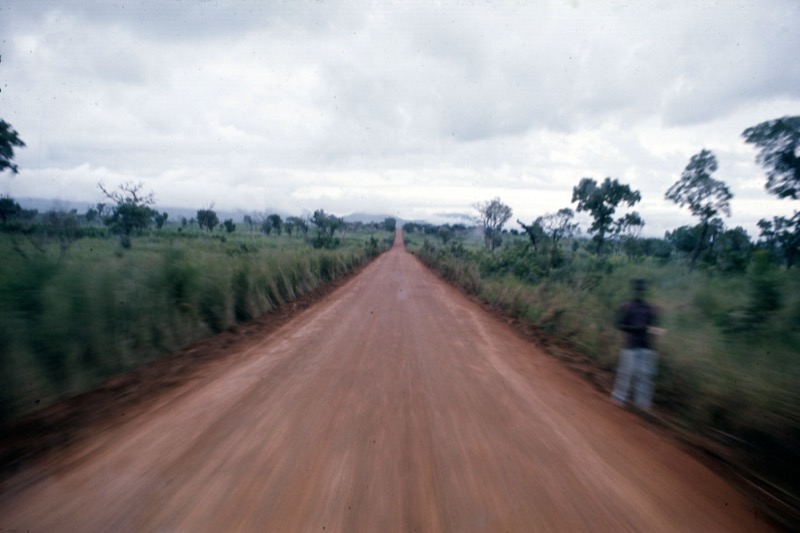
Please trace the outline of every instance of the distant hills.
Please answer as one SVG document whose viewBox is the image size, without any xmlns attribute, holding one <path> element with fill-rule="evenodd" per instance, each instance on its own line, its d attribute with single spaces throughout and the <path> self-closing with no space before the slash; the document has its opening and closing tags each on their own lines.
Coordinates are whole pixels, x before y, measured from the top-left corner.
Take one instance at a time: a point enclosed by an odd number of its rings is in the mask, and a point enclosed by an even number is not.
<svg viewBox="0 0 800 533">
<path fill-rule="evenodd" d="M 342 217 L 347 223 L 358 222 L 365 223 L 382 222 L 388 218 L 394 218 L 399 225 L 405 222 L 405 221 L 396 216 L 388 215 L 382 215 L 363 213 L 353 213 Z"/>
<path fill-rule="evenodd" d="M 58 199 L 24 198 L 13 198 L 25 209 L 34 209 L 40 212 L 55 211 L 68 212 L 74 209 L 81 215 L 91 208 L 95 207 L 98 202 L 80 202 Z M 341 217 L 347 222 L 358 222 L 365 223 L 382 222 L 388 218 L 395 218 L 399 226 L 408 221 L 392 215 L 357 212 Z M 198 208 L 192 208 L 161 206 L 153 206 L 160 212 L 168 212 L 170 222 L 180 221 L 184 217 L 188 219 L 196 217 Z M 220 220 L 232 219 L 236 222 L 241 222 L 245 215 L 255 215 L 256 211 L 214 209 Z M 277 214 L 284 218 L 298 215 L 294 213 L 289 213 L 278 210 L 257 212 L 263 214 Z M 415 219 L 413 222 L 423 222 Z"/>
</svg>

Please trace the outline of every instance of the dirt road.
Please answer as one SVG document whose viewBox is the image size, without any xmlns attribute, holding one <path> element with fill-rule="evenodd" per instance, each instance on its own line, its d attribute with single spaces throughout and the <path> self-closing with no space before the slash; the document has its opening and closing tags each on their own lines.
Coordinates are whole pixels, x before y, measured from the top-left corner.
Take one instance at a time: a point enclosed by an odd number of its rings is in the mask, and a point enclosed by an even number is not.
<svg viewBox="0 0 800 533">
<path fill-rule="evenodd" d="M 768 531 L 744 498 L 721 478 L 627 412 L 612 406 L 608 399 L 423 268 L 399 243 L 342 287 L 277 330 L 254 340 L 214 377 L 170 390 L 137 416 L 114 429 L 87 438 L 39 477 L 26 470 L 10 480 L 0 497 L 0 531 L 330 531 L 334 532 L 389 531 Z"/>
</svg>

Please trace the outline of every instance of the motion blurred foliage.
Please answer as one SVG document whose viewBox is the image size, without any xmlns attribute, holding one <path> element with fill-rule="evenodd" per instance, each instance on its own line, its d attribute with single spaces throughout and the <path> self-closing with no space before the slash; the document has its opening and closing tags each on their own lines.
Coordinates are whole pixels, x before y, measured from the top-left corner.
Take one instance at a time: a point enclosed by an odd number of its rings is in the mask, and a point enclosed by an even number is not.
<svg viewBox="0 0 800 533">
<path fill-rule="evenodd" d="M 26 214 L 9 198 L 9 215 L 0 229 L 0 426 L 59 397 L 87 390 L 102 380 L 179 349 L 192 342 L 260 316 L 334 280 L 387 249 L 393 238 L 381 227 L 370 227 L 337 236 L 337 248 L 314 248 L 312 242 L 274 233 L 268 237 L 232 223 L 209 234 L 210 228 L 167 223 L 160 229 L 140 230 L 129 235 L 135 246 L 122 247 L 99 222 L 96 209 L 93 217 L 78 215 L 75 211 Z"/>
<path fill-rule="evenodd" d="M 690 268 L 702 227 L 679 228 L 662 239 L 620 239 L 606 243 L 606 255 L 597 255 L 595 243 L 578 237 L 560 241 L 555 263 L 544 232 L 535 233 L 536 249 L 529 231 L 517 237 L 507 235 L 503 246 L 492 253 L 482 245 L 480 234 L 467 231 L 446 242 L 439 241 L 433 228 L 424 235 L 407 239 L 411 250 L 440 275 L 512 319 L 524 322 L 566 343 L 593 363 L 599 385 L 610 388 L 622 337 L 613 324 L 617 307 L 630 297 L 629 286 L 631 278 L 647 278 L 650 288 L 648 296 L 661 310 L 661 324 L 669 333 L 658 339 L 660 366 L 655 402 L 660 411 L 687 430 L 740 451 L 760 473 L 790 485 L 795 482 L 786 478 L 787 468 L 800 461 L 800 358 L 800 270 L 786 267 L 763 240 L 753 244 L 744 229 L 711 224 L 703 253 L 698 257 L 695 270 Z"/>
</svg>

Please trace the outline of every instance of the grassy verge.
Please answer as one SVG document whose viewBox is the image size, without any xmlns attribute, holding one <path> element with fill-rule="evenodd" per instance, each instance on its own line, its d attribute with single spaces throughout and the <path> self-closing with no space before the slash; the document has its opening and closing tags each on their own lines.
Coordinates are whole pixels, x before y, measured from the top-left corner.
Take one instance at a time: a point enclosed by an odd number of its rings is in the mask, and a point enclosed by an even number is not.
<svg viewBox="0 0 800 533">
<path fill-rule="evenodd" d="M 648 260 L 632 261 L 620 256 L 598 258 L 582 250 L 566 251 L 558 266 L 542 270 L 529 246 L 513 241 L 493 254 L 471 242 L 443 245 L 409 240 L 409 248 L 443 277 L 506 316 L 519 320 L 573 347 L 607 375 L 604 385 L 609 387 L 622 339 L 613 324 L 617 307 L 630 296 L 630 280 L 639 276 L 650 281 L 649 299 L 660 308 L 662 326 L 670 331 L 658 341 L 660 364 L 655 401 L 657 411 L 682 431 L 714 444 L 714 453 L 721 452 L 766 484 L 773 484 L 783 500 L 797 507 L 800 482 L 794 473 L 800 461 L 800 360 L 800 275 L 797 270 L 774 269 L 756 258 L 747 273 L 725 274 L 712 271 L 689 272 L 684 264 Z"/>
<path fill-rule="evenodd" d="M 369 260 L 386 246 L 366 235 L 350 234 L 336 250 L 315 250 L 298 238 L 234 234 L 225 238 L 164 232 L 158 235 L 137 238 L 130 249 L 122 249 L 113 238 L 84 238 L 76 241 L 65 251 L 57 244 L 43 247 L 0 234 L 0 426 L 61 397 L 87 390 L 109 376 L 122 373 L 238 323 L 247 322 L 341 276 Z"/>
</svg>

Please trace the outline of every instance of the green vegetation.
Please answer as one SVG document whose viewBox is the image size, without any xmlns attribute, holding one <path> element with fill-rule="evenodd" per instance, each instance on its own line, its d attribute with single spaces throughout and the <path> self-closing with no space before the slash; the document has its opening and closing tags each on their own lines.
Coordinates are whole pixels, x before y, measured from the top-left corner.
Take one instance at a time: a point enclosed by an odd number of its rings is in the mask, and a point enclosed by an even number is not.
<svg viewBox="0 0 800 533">
<path fill-rule="evenodd" d="M 606 255 L 596 256 L 596 244 L 588 240 L 564 239 L 553 250 L 545 239 L 536 250 L 527 235 L 504 234 L 504 244 L 493 252 L 483 246 L 479 228 L 462 228 L 446 243 L 439 238 L 441 227 L 407 227 L 414 232 L 405 239 L 412 251 L 443 277 L 507 316 L 534 325 L 538 330 L 567 342 L 579 353 L 589 358 L 611 380 L 622 338 L 612 322 L 619 305 L 629 298 L 630 279 L 645 278 L 651 283 L 648 298 L 660 308 L 662 325 L 669 333 L 657 340 L 661 359 L 654 404 L 684 430 L 732 445 L 765 474 L 785 480 L 785 469 L 799 459 L 800 444 L 800 358 L 800 271 L 779 266 L 768 250 L 748 248 L 741 268 L 729 268 L 731 257 L 742 253 L 716 246 L 714 255 L 703 255 L 695 270 L 689 270 L 695 247 L 678 250 L 669 241 L 656 239 L 617 240 L 606 243 Z M 632 257 L 625 252 L 632 241 L 640 251 Z"/>
<path fill-rule="evenodd" d="M 14 149 L 17 148 L 25 147 L 25 144 L 11 125 L 4 120 L 0 119 L 0 172 L 7 170 L 15 174 L 18 172 L 18 167 L 13 163 L 14 155 Z"/>
<path fill-rule="evenodd" d="M 0 237 L 0 425 L 59 397 L 89 389 L 103 379 L 128 370 L 234 325 L 253 319 L 345 274 L 386 249 L 394 236 L 385 234 L 381 225 L 350 227 L 346 235 L 336 236 L 336 245 L 318 249 L 302 238 L 275 234 L 268 237 L 231 223 L 214 231 L 205 221 L 216 216 L 204 212 L 204 224 L 168 225 L 159 230 L 132 229 L 128 241 L 118 241 L 102 226 L 76 213 L 26 213 L 8 198 L 13 215 L 4 221 Z"/>
<path fill-rule="evenodd" d="M 474 204 L 474 208 L 478 211 L 478 220 L 483 230 L 485 244 L 490 250 L 494 250 L 501 242 L 500 234 L 503 226 L 511 218 L 512 212 L 511 208 L 507 205 L 503 203 L 496 197 L 490 201 Z"/>
<path fill-rule="evenodd" d="M 600 185 L 593 178 L 583 178 L 578 185 L 573 188 L 572 202 L 577 202 L 577 212 L 585 211 L 591 215 L 593 222 L 589 229 L 592 234 L 597 245 L 597 252 L 602 253 L 604 244 L 609 235 L 617 235 L 624 232 L 631 225 L 640 226 L 644 225 L 637 212 L 633 212 L 617 219 L 613 218 L 617 209 L 622 203 L 632 207 L 642 199 L 639 191 L 631 189 L 628 185 L 620 183 L 617 179 L 607 177 Z"/>
<path fill-rule="evenodd" d="M 691 269 L 694 267 L 702 249 L 707 246 L 708 231 L 713 219 L 720 211 L 730 217 L 730 201 L 733 196 L 725 183 L 712 177 L 712 173 L 716 171 L 718 167 L 716 158 L 712 152 L 704 149 L 698 154 L 694 155 L 681 175 L 681 179 L 671 186 L 665 194 L 665 198 L 674 202 L 680 206 L 688 206 L 693 215 L 699 218 L 700 233 L 691 262 Z"/>
</svg>

